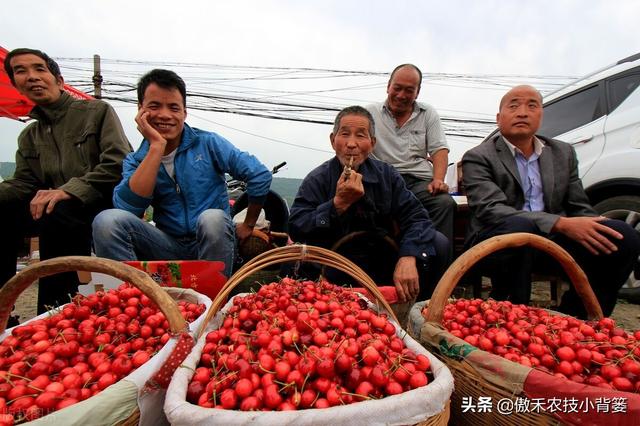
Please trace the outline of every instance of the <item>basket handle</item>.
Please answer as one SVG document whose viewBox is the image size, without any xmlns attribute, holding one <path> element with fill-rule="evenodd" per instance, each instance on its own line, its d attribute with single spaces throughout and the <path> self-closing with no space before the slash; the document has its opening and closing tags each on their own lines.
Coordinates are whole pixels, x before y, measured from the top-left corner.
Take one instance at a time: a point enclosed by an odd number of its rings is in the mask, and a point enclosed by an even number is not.
<svg viewBox="0 0 640 426">
<path fill-rule="evenodd" d="M 19 295 L 37 279 L 63 272 L 78 271 L 98 272 L 106 274 L 130 283 L 139 289 L 152 300 L 156 303 L 168 320 L 171 332 L 179 333 L 187 330 L 187 324 L 172 298 L 144 272 L 126 264 L 109 259 L 85 256 L 64 256 L 41 261 L 28 266 L 13 277 L 0 289 L 0 333 L 5 330 L 13 306 Z"/>
<path fill-rule="evenodd" d="M 346 244 L 356 239 L 369 236 L 369 235 L 376 236 L 375 232 L 369 231 L 355 231 L 344 236 L 340 239 L 332 246 L 331 250 L 335 252 L 341 247 Z M 391 248 L 397 252 L 398 250 L 398 246 L 396 242 L 392 238 L 385 234 L 382 238 L 388 245 Z"/>
<path fill-rule="evenodd" d="M 398 322 L 397 318 L 379 290 L 377 286 L 365 272 L 351 261 L 340 255 L 324 248 L 306 245 L 290 245 L 272 249 L 257 256 L 245 264 L 227 281 L 214 300 L 198 333 L 198 338 L 202 335 L 207 325 L 219 310 L 231 291 L 244 280 L 253 273 L 273 265 L 293 261 L 301 261 L 319 263 L 339 270 L 348 274 L 366 288 L 378 301 L 395 321 Z"/>
<path fill-rule="evenodd" d="M 370 231 L 355 231 L 346 235 L 341 238 L 329 249 L 339 255 L 339 250 L 346 244 L 350 243 L 354 240 L 357 240 L 362 238 L 366 238 L 370 236 L 376 237 L 377 236 L 374 232 Z M 395 241 L 387 235 L 382 236 L 382 240 L 388 245 L 384 248 L 393 250 L 393 255 L 397 255 L 398 247 Z M 321 276 L 325 276 L 326 266 L 323 266 L 321 270 Z"/>
<path fill-rule="evenodd" d="M 465 252 L 454 261 L 444 274 L 438 283 L 429 303 L 429 308 L 425 319 L 430 322 L 441 323 L 445 306 L 454 288 L 467 271 L 481 259 L 501 249 L 525 246 L 530 246 L 548 254 L 558 261 L 565 271 L 584 305 L 589 319 L 600 319 L 604 316 L 602 310 L 584 272 L 567 251 L 549 239 L 531 233 L 513 233 L 492 237 L 474 246 Z"/>
</svg>

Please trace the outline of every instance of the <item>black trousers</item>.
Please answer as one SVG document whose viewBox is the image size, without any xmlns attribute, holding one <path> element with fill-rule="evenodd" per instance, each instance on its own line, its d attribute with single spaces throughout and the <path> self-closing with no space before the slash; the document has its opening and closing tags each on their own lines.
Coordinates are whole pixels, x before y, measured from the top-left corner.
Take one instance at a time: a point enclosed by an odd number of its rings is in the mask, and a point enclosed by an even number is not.
<svg viewBox="0 0 640 426">
<path fill-rule="evenodd" d="M 619 249 L 609 255 L 603 254 L 593 255 L 579 243 L 561 234 L 553 234 L 546 236 L 569 252 L 586 274 L 605 316 L 609 316 L 615 307 L 618 291 L 630 275 L 640 252 L 640 238 L 635 230 L 623 221 L 610 219 L 600 222 L 623 235 L 623 240 L 610 239 Z M 503 250 L 486 258 L 481 267 L 491 271 L 492 289 L 491 297 L 497 300 L 510 300 L 516 303 L 528 304 L 530 300 L 532 272 L 564 275 L 561 265 L 544 253 L 529 247 Z M 479 234 L 476 243 L 494 236 L 517 232 L 542 234 L 533 221 L 519 216 L 512 216 Z M 581 318 L 586 318 L 586 310 L 575 290 L 572 286 L 564 295 L 558 311 Z"/>
<path fill-rule="evenodd" d="M 403 173 L 402 177 L 408 189 L 416 196 L 428 213 L 433 223 L 434 227 L 446 237 L 450 243 L 451 257 L 453 252 L 454 230 L 454 221 L 457 205 L 454 199 L 448 193 L 441 193 L 434 195 L 428 192 L 427 185 L 431 182 L 417 178 Z"/>
<path fill-rule="evenodd" d="M 57 203 L 52 213 L 43 215 L 38 221 L 33 220 L 29 211 L 29 203 L 14 201 L 0 203 L 0 224 L 2 224 L 3 242 L 0 246 L 0 285 L 4 285 L 16 272 L 16 263 L 18 250 L 25 237 L 39 236 L 40 259 L 44 260 L 59 256 L 78 255 L 90 256 L 91 252 L 91 225 L 94 217 L 102 208 L 86 206 L 75 198 L 70 200 L 64 200 Z M 70 301 L 69 295 L 77 294 L 79 284 L 77 272 L 69 272 L 41 278 L 39 282 L 38 303 L 37 310 L 39 314 L 45 312 L 51 307 L 59 306 Z"/>
</svg>

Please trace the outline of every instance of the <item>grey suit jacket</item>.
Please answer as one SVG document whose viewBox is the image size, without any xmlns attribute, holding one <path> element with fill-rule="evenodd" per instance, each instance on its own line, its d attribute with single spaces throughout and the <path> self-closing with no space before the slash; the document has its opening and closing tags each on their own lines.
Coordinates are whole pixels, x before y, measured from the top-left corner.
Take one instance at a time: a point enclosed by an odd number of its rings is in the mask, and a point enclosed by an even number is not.
<svg viewBox="0 0 640 426">
<path fill-rule="evenodd" d="M 575 152 L 571 145 L 555 140 L 537 136 L 545 145 L 539 159 L 545 208 L 543 212 L 531 212 L 522 210 L 524 203 L 524 194 L 515 160 L 500 133 L 466 152 L 462 159 L 463 181 L 471 213 L 471 219 L 467 240 L 474 244 L 478 232 L 496 225 L 504 218 L 515 215 L 527 217 L 534 221 L 542 233 L 549 234 L 560 216 L 570 217 L 577 216 L 598 216 L 591 206 L 578 175 L 578 164 Z"/>
</svg>

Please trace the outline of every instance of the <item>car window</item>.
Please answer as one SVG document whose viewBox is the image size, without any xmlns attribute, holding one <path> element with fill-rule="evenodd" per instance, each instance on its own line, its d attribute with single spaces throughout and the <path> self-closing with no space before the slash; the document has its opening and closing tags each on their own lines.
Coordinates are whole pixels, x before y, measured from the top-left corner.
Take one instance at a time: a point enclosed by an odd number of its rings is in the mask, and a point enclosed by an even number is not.
<svg viewBox="0 0 640 426">
<path fill-rule="evenodd" d="M 572 94 L 559 100 L 544 106 L 544 112 L 542 125 L 537 133 L 549 137 L 554 137 L 561 134 L 584 125 L 600 117 L 604 114 L 601 104 L 600 87 L 596 85 Z"/>
<path fill-rule="evenodd" d="M 637 89 L 640 84 L 640 73 L 637 73 L 624 76 L 620 78 L 613 80 L 609 83 L 609 94 L 610 110 L 612 111 L 620 105 L 633 91 Z"/>
</svg>

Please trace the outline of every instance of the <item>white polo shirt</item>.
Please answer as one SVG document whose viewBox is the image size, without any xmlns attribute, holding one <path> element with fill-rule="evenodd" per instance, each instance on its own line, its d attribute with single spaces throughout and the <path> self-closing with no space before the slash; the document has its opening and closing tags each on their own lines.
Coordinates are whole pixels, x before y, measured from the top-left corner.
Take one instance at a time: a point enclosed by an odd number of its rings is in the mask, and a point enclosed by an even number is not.
<svg viewBox="0 0 640 426">
<path fill-rule="evenodd" d="M 432 155 L 442 149 L 450 150 L 436 109 L 427 104 L 415 102 L 413 111 L 410 118 L 402 127 L 398 127 L 395 119 L 388 108 L 385 102 L 370 104 L 366 108 L 373 116 L 375 124 L 375 131 L 377 142 L 371 155 L 374 158 L 387 163 L 393 165 L 400 174 L 410 174 L 420 179 L 429 180 L 433 179 L 433 166 L 427 159 L 427 154 Z"/>
</svg>

